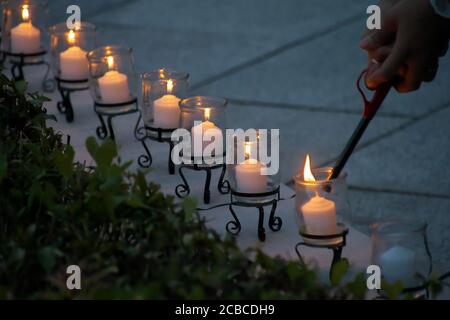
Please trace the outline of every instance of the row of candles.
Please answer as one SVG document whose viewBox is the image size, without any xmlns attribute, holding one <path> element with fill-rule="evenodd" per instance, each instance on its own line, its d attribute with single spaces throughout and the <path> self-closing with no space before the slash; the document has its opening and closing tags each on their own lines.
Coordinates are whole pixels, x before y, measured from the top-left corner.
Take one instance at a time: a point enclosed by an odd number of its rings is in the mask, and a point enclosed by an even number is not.
<svg viewBox="0 0 450 320">
<path fill-rule="evenodd" d="M 303 173 L 296 178 L 298 188 L 297 193 L 296 208 L 302 217 L 308 233 L 319 235 L 333 235 L 337 233 L 337 207 L 335 202 L 332 198 L 333 194 L 327 194 L 323 187 L 327 183 L 327 179 L 317 181 L 311 168 L 311 161 L 308 154 L 305 163 Z M 78 30 L 76 27 L 65 34 L 69 47 L 59 54 L 59 78 L 66 80 L 84 80 L 89 78 L 90 73 L 89 69 L 88 52 L 77 44 Z M 264 166 L 251 151 L 253 146 L 249 141 L 244 144 L 245 160 L 237 164 L 235 170 L 236 187 L 239 192 L 253 194 L 266 193 L 269 178 L 261 173 Z M 103 58 L 106 62 L 108 69 L 97 81 L 102 102 L 108 104 L 117 104 L 129 101 L 131 97 L 127 75 L 119 72 L 114 56 L 106 54 Z M 173 93 L 174 79 L 166 79 L 166 93 L 153 101 L 153 121 L 152 126 L 169 129 L 178 127 L 180 115 L 180 104 L 183 100 Z M 11 53 L 31 54 L 41 51 L 40 30 L 33 25 L 28 5 L 24 4 L 22 8 L 22 22 L 11 30 Z M 382 265 L 385 276 L 393 280 L 400 278 L 404 279 L 412 277 L 414 270 L 414 252 L 402 246 L 394 246 L 382 254 L 379 260 Z M 210 119 L 211 109 L 203 106 L 203 122 L 190 128 L 194 141 L 202 141 L 202 150 L 210 143 L 203 141 L 203 136 L 207 133 L 212 135 L 221 134 L 222 130 Z"/>
</svg>

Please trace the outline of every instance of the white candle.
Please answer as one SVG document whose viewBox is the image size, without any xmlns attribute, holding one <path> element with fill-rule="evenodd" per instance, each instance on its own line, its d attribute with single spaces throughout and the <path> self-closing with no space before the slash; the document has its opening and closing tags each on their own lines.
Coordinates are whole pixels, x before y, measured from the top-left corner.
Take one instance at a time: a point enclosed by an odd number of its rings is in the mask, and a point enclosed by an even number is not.
<svg viewBox="0 0 450 320">
<path fill-rule="evenodd" d="M 27 54 L 36 53 L 40 51 L 40 32 L 37 28 L 32 25 L 30 18 L 29 6 L 26 4 L 22 6 L 22 18 L 24 22 L 21 23 L 17 26 L 11 29 L 11 52 L 16 53 L 20 53 Z"/>
<path fill-rule="evenodd" d="M 337 233 L 337 227 L 336 210 L 335 203 L 332 201 L 316 195 L 308 201 L 308 202 L 301 206 L 301 209 L 306 227 L 307 232 L 314 235 L 331 235 Z"/>
<path fill-rule="evenodd" d="M 128 84 L 128 77 L 125 75 L 115 70 L 112 70 L 107 72 L 98 80 L 99 84 L 101 98 L 103 103 L 110 104 L 123 103 L 128 101 L 131 99 Z M 108 56 L 107 58 L 108 68 L 111 69 L 114 67 L 114 57 Z"/>
<path fill-rule="evenodd" d="M 179 103 L 180 99 L 172 94 L 173 86 L 173 81 L 168 79 L 167 86 L 167 94 L 153 102 L 153 109 L 154 127 L 167 129 L 171 129 L 178 128 L 179 124 L 179 118 L 180 114 Z"/>
<path fill-rule="evenodd" d="M 215 125 L 215 123 L 209 120 L 210 116 L 210 108 L 205 108 L 204 112 L 204 116 L 205 120 L 199 124 L 194 126 L 191 130 L 192 144 L 192 151 L 195 152 L 195 147 L 199 142 L 202 145 L 201 150 L 202 154 L 205 149 L 211 142 L 211 140 L 207 141 L 202 140 L 207 132 L 210 137 L 215 136 L 222 135 L 222 131 Z"/>
<path fill-rule="evenodd" d="M 80 80 L 87 79 L 89 74 L 88 65 L 88 61 L 86 56 L 86 52 L 77 46 L 72 46 L 60 54 L 60 65 L 61 73 L 60 78 L 67 80 Z"/>
<path fill-rule="evenodd" d="M 88 78 L 89 70 L 88 61 L 86 56 L 86 52 L 76 45 L 76 33 L 71 29 L 67 35 L 67 41 L 72 46 L 60 54 L 60 72 L 61 70 L 60 78 L 67 80 L 82 80 Z"/>
<path fill-rule="evenodd" d="M 251 145 L 247 143 L 245 145 L 245 153 L 248 159 L 236 166 L 236 181 L 238 192 L 249 193 L 263 193 L 267 191 L 267 176 L 262 174 L 262 172 L 265 167 L 261 162 L 256 159 L 251 159 Z"/>
<path fill-rule="evenodd" d="M 310 199 L 300 207 L 300 212 L 302 213 L 307 232 L 314 235 L 332 235 L 337 233 L 337 228 L 336 207 L 334 201 L 321 197 L 316 191 L 316 195 Z M 309 155 L 307 155 L 305 163 L 303 175 L 306 182 L 310 182 L 313 187 L 315 186 L 314 182 L 316 181 L 311 169 L 311 161 Z"/>
<path fill-rule="evenodd" d="M 399 280 L 405 285 L 411 284 L 411 280 L 415 279 L 414 278 L 415 272 L 414 266 L 415 262 L 415 255 L 413 251 L 404 247 L 400 246 L 394 246 L 382 254 L 380 258 L 380 265 L 382 273 L 384 277 L 388 282 L 393 283 Z"/>
<path fill-rule="evenodd" d="M 40 30 L 33 26 L 31 22 L 24 22 L 11 29 L 11 52 L 16 53 L 30 54 L 40 52 Z"/>
</svg>

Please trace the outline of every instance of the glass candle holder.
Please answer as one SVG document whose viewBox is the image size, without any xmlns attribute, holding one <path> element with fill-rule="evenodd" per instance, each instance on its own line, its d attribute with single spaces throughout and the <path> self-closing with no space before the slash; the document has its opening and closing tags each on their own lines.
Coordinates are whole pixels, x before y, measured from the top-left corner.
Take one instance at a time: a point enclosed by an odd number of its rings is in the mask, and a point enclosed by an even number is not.
<svg viewBox="0 0 450 320">
<path fill-rule="evenodd" d="M 141 75 L 142 104 L 141 111 L 142 116 L 145 126 L 153 128 L 168 129 L 175 129 L 179 128 L 180 111 L 179 102 L 183 99 L 187 97 L 188 91 L 188 83 L 189 73 L 171 71 L 163 68 L 156 71 L 145 73 Z"/>
<path fill-rule="evenodd" d="M 372 256 L 372 264 L 380 266 L 382 276 L 387 282 L 392 283 L 397 281 L 401 281 L 404 287 L 409 288 L 419 286 L 423 284 L 423 277 L 427 277 L 432 272 L 432 261 L 427 242 L 427 224 L 422 221 L 414 221 L 405 219 L 372 224 L 371 226 Z"/>
<path fill-rule="evenodd" d="M 66 82 L 72 82 L 88 81 L 89 77 L 89 63 L 86 54 L 96 48 L 96 26 L 87 22 L 82 22 L 74 29 L 67 29 L 66 23 L 56 24 L 50 28 L 51 57 L 53 72 L 56 78 Z"/>
<path fill-rule="evenodd" d="M 232 150 L 230 156 L 228 168 L 228 179 L 230 183 L 232 193 L 236 200 L 245 203 L 261 203 L 276 200 L 279 196 L 280 174 L 280 170 L 271 170 L 265 160 L 265 155 L 273 155 L 271 139 L 271 135 L 265 131 L 255 130 L 254 136 L 248 135 L 244 140 L 234 136 L 231 144 Z"/>
<path fill-rule="evenodd" d="M 183 163 L 193 162 L 197 164 L 215 164 L 217 159 L 224 160 L 225 152 L 225 141 L 224 141 L 226 126 L 226 120 L 227 100 L 220 98 L 200 96 L 197 96 L 185 99 L 180 102 L 181 117 L 180 118 L 180 127 L 186 129 L 190 134 L 190 144 L 183 153 Z"/>
<path fill-rule="evenodd" d="M 104 46 L 89 52 L 88 56 L 90 75 L 90 86 L 93 99 L 96 107 L 96 111 L 106 114 L 123 114 L 135 109 L 137 105 L 137 89 L 138 77 L 134 68 L 132 49 L 118 46 Z"/>
<path fill-rule="evenodd" d="M 304 240 L 310 240 L 307 235 L 316 236 L 322 236 L 324 240 L 315 240 L 316 244 L 329 245 L 343 241 L 341 234 L 346 230 L 338 222 L 339 216 L 346 216 L 350 208 L 347 198 L 347 192 L 346 173 L 342 173 L 337 179 L 328 179 L 332 172 L 332 168 L 325 168 L 311 169 L 309 159 L 307 158 L 304 172 L 295 177 L 296 195 L 296 220 Z"/>
<path fill-rule="evenodd" d="M 47 44 L 45 42 L 46 27 L 48 9 L 47 5 L 47 1 L 29 0 L 9 0 L 2 5 L 3 13 L 3 17 L 1 31 L 1 51 L 10 54 L 10 59 L 19 59 L 18 55 L 28 56 L 28 58 L 41 56 L 46 53 Z"/>
</svg>

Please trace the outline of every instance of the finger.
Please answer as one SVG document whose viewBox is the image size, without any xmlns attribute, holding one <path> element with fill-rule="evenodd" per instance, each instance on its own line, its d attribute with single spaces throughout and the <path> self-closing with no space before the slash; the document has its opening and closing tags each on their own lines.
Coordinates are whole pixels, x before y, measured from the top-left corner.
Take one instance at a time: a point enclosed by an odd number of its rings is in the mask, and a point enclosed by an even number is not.
<svg viewBox="0 0 450 320">
<path fill-rule="evenodd" d="M 370 51 L 368 52 L 368 56 L 370 60 L 374 60 L 380 62 L 380 63 L 385 61 L 387 57 L 391 54 L 392 50 L 392 47 L 390 46 L 384 46 L 372 51 Z"/>
<path fill-rule="evenodd" d="M 420 88 L 420 86 L 424 78 L 426 71 L 427 67 L 426 60 L 422 57 L 414 57 L 407 62 L 408 68 L 406 75 L 403 82 L 398 83 L 395 87 L 399 93 L 404 93 L 414 91 Z"/>
<path fill-rule="evenodd" d="M 360 48 L 368 51 L 377 49 L 382 46 L 390 44 L 394 40 L 395 36 L 395 27 L 394 29 L 395 24 L 393 24 L 392 19 L 388 16 L 382 23 L 381 29 L 373 30 L 365 35 L 361 40 L 359 44 Z"/>
<path fill-rule="evenodd" d="M 405 61 L 407 56 L 407 51 L 405 46 L 401 42 L 397 42 L 393 49 L 391 53 L 386 59 L 378 70 L 377 70 L 367 79 L 366 84 L 368 88 L 373 89 L 377 88 L 381 84 L 390 81 L 392 81 L 397 74 L 402 65 Z"/>
</svg>

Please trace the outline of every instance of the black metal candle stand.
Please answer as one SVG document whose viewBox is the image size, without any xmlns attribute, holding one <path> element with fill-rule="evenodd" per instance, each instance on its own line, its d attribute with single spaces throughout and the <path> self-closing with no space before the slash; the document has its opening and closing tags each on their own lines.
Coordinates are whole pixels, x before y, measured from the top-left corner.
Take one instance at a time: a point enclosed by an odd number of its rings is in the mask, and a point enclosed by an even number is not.
<svg viewBox="0 0 450 320">
<path fill-rule="evenodd" d="M 123 103 L 110 104 L 102 103 L 95 102 L 94 106 L 94 110 L 97 114 L 101 125 L 96 128 L 96 133 L 99 139 L 104 139 L 109 136 L 113 140 L 115 140 L 115 136 L 114 131 L 112 125 L 112 119 L 115 117 L 134 113 L 138 111 L 138 102 L 136 98 L 131 100 Z M 116 111 L 122 107 L 126 107 L 129 106 L 129 109 L 124 111 Z M 108 118 L 105 123 L 104 117 Z"/>
<path fill-rule="evenodd" d="M 25 79 L 23 68 L 26 66 L 33 66 L 44 65 L 47 67 L 46 72 L 43 79 L 42 86 L 42 90 L 46 92 L 52 92 L 55 88 L 55 84 L 54 79 L 48 78 L 50 71 L 50 64 L 44 60 L 47 53 L 46 49 L 35 53 L 26 54 L 22 53 L 13 53 L 6 51 L 1 51 L 1 57 L 2 63 L 8 58 L 11 65 L 10 72 L 15 81 L 19 81 Z"/>
<path fill-rule="evenodd" d="M 146 143 L 147 139 L 159 142 L 160 143 L 169 143 L 168 170 L 171 175 L 175 174 L 175 166 L 172 159 L 171 154 L 175 143 L 171 139 L 171 133 L 177 129 L 171 129 L 155 128 L 150 126 L 144 125 L 144 127 L 138 128 L 139 122 L 137 122 L 135 130 L 135 136 L 140 135 L 141 137 L 139 138 L 145 150 L 145 154 L 140 155 L 138 159 L 138 163 L 141 167 L 145 168 L 149 168 L 152 164 L 153 160 L 150 150 Z"/>
<path fill-rule="evenodd" d="M 71 123 L 74 119 L 74 113 L 72 104 L 71 99 L 71 92 L 81 91 L 89 89 L 89 83 L 88 79 L 76 80 L 70 80 L 62 79 L 56 76 L 57 87 L 62 99 L 61 101 L 58 101 L 57 106 L 58 111 L 65 115 L 67 122 Z"/>
<path fill-rule="evenodd" d="M 229 221 L 226 226 L 226 231 L 236 236 L 241 230 L 241 224 L 232 206 L 257 208 L 259 212 L 258 229 L 258 239 L 262 242 L 264 242 L 266 237 L 264 225 L 264 218 L 265 212 L 264 207 L 271 206 L 271 209 L 268 224 L 269 228 L 273 231 L 276 232 L 280 230 L 282 226 L 282 219 L 275 215 L 278 202 L 281 200 L 279 187 L 272 191 L 264 193 L 246 193 L 238 192 L 232 189 L 230 193 L 231 199 L 229 206 L 230 213 L 232 214 L 234 220 Z M 264 199 L 259 202 L 258 199 Z"/>
<path fill-rule="evenodd" d="M 203 200 L 205 204 L 210 204 L 210 194 L 211 196 L 210 185 L 211 181 L 212 171 L 217 169 L 221 169 L 221 172 L 217 187 L 220 194 L 228 194 L 230 191 L 230 187 L 229 183 L 226 179 L 225 181 L 226 165 L 225 161 L 226 155 L 225 152 L 222 156 L 222 160 L 220 164 L 207 164 L 203 157 L 201 159 L 193 157 L 191 157 L 191 164 L 181 164 L 178 170 L 180 176 L 183 182 L 176 187 L 175 192 L 178 197 L 181 198 L 188 196 L 190 193 L 190 186 L 184 174 L 183 173 L 183 169 L 187 169 L 195 171 L 205 171 L 206 177 L 204 187 Z M 195 163 L 197 159 L 198 163 Z"/>
<path fill-rule="evenodd" d="M 346 237 L 349 231 L 349 230 L 343 223 L 338 223 L 336 233 L 329 235 L 322 235 L 312 234 L 308 233 L 304 226 L 300 228 L 300 234 L 303 239 L 304 240 L 296 244 L 295 250 L 302 264 L 305 263 L 301 255 L 300 250 L 301 246 L 316 248 L 323 248 L 327 249 L 332 250 L 333 256 L 329 273 L 331 280 L 331 276 L 334 265 L 341 260 L 342 251 L 346 244 Z"/>
</svg>

